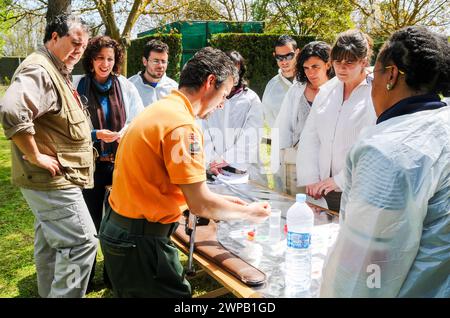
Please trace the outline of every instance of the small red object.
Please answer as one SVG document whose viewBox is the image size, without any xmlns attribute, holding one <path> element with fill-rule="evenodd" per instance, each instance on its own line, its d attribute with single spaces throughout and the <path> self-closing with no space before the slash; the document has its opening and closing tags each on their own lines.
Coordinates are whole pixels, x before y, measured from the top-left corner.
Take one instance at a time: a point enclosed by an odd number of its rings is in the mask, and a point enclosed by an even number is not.
<svg viewBox="0 0 450 318">
<path fill-rule="evenodd" d="M 284 226 L 284 233 L 287 234 L 288 230 L 287 225 L 286 223 Z"/>
</svg>

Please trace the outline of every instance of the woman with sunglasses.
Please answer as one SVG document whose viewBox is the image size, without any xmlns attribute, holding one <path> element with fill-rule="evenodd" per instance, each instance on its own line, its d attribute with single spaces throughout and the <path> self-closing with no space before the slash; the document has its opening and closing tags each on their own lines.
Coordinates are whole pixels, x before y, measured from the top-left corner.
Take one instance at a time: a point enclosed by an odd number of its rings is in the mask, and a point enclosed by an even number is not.
<svg viewBox="0 0 450 318">
<path fill-rule="evenodd" d="M 447 38 L 430 31 L 424 27 L 413 26 L 404 28 L 394 33 L 381 49 L 374 68 L 372 96 L 377 118 L 377 125 L 368 129 L 350 151 L 346 163 L 346 181 L 342 201 L 340 231 L 335 244 L 328 256 L 323 273 L 321 297 L 450 297 L 449 280 L 450 244 L 450 107 L 440 100 L 440 95 L 450 96 L 450 48 Z"/>
<path fill-rule="evenodd" d="M 349 30 L 339 35 L 331 51 L 331 60 L 338 80 L 332 80 L 323 85 L 315 98 L 313 106 L 307 120 L 299 142 L 296 164 L 297 176 L 297 186 L 306 186 L 306 193 L 315 199 L 325 198 L 329 210 L 339 211 L 341 192 L 344 186 L 344 164 L 347 153 L 358 137 L 362 129 L 374 125 L 376 120 L 370 93 L 371 88 L 367 80 L 367 73 L 366 68 L 369 64 L 372 44 L 370 38 L 359 30 Z"/>
<path fill-rule="evenodd" d="M 319 88 L 335 75 L 331 66 L 330 55 L 331 47 L 327 43 L 320 41 L 314 41 L 304 46 L 298 56 L 296 67 L 297 71 L 296 80 L 298 81 L 290 87 L 283 100 L 280 111 L 278 115 L 271 133 L 272 147 L 275 147 L 278 140 L 279 151 L 272 151 L 271 156 L 272 172 L 280 171 L 275 175 L 276 187 L 281 193 L 286 191 L 291 194 L 295 192 L 296 180 L 296 175 L 294 170 L 291 182 L 287 182 L 286 178 L 291 178 L 286 173 L 284 164 L 290 161 L 295 168 L 295 156 L 300 136 L 308 116 L 315 97 L 319 91 Z M 281 172 L 280 168 L 279 163 L 281 163 Z M 286 184 L 293 185 L 288 187 Z"/>
<path fill-rule="evenodd" d="M 87 75 L 74 79 L 74 85 L 79 93 L 87 102 L 87 107 L 93 127 L 92 134 L 92 139 L 99 156 L 96 161 L 94 176 L 94 189 L 83 189 L 83 195 L 98 233 L 102 217 L 103 201 L 107 185 L 112 185 L 112 178 L 114 167 L 114 160 L 119 141 L 125 130 L 126 125 L 143 109 L 142 101 L 135 86 L 124 77 L 119 74 L 123 59 L 123 50 L 119 43 L 107 36 L 98 36 L 90 39 L 84 54 L 83 65 Z M 106 274 L 104 270 L 104 281 L 108 282 Z"/>
</svg>

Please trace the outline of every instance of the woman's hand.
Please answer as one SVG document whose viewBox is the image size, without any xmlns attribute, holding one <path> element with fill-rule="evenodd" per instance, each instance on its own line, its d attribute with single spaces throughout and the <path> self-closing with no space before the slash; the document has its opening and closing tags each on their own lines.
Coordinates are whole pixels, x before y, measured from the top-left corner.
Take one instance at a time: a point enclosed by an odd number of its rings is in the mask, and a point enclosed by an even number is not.
<svg viewBox="0 0 450 318">
<path fill-rule="evenodd" d="M 319 194 L 318 195 L 319 187 L 321 184 L 321 182 L 316 182 L 318 183 L 311 184 L 306 186 L 306 194 L 312 197 L 317 200 L 321 198 L 322 196 L 323 195 Z"/>
<path fill-rule="evenodd" d="M 338 189 L 340 189 L 339 188 L 336 183 L 335 184 L 334 178 L 330 177 L 322 181 L 319 187 L 319 193 L 323 195 L 327 195 L 329 193 Z"/>
<path fill-rule="evenodd" d="M 115 141 L 119 139 L 120 135 L 118 132 L 114 132 L 106 129 L 101 129 L 103 130 L 97 130 L 96 135 L 97 139 L 99 139 L 107 143 L 110 143 Z"/>
<path fill-rule="evenodd" d="M 340 189 L 339 188 L 332 177 L 331 177 L 322 181 L 309 185 L 306 186 L 306 190 L 307 194 L 317 200 L 318 199 L 327 194 L 338 189 Z"/>
<path fill-rule="evenodd" d="M 221 170 L 221 168 L 228 166 L 228 163 L 223 160 L 219 159 L 221 160 L 216 160 L 210 163 L 209 166 L 209 171 L 215 175 L 216 175 L 220 174 Z"/>
</svg>

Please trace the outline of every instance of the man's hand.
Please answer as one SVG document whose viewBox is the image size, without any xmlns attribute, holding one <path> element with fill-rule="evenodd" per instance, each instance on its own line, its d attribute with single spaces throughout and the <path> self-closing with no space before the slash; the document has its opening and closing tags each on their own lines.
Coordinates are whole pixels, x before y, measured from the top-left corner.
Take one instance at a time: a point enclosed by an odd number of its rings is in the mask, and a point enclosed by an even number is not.
<svg viewBox="0 0 450 318">
<path fill-rule="evenodd" d="M 44 169 L 48 170 L 51 174 L 53 178 L 57 175 L 62 175 L 62 171 L 63 169 L 56 157 L 51 156 L 44 154 L 39 153 L 35 156 L 31 156 L 23 155 L 22 157 L 23 159 L 28 161 L 32 164 Z"/>
<path fill-rule="evenodd" d="M 248 205 L 249 213 L 247 217 L 248 220 L 255 223 L 261 223 L 265 220 L 270 216 L 271 208 L 269 203 L 267 202 L 254 202 Z"/>
<path fill-rule="evenodd" d="M 114 132 L 107 129 L 101 129 L 103 130 L 98 130 L 96 131 L 96 135 L 97 139 L 99 139 L 107 143 L 110 143 L 116 141 L 120 136 L 119 132 Z"/>
</svg>

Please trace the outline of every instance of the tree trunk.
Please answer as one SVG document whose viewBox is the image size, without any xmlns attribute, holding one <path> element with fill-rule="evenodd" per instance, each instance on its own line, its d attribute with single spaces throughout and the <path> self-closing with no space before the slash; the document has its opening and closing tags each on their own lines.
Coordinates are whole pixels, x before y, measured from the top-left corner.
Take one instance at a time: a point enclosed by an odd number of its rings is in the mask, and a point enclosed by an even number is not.
<svg viewBox="0 0 450 318">
<path fill-rule="evenodd" d="M 127 68 L 128 54 L 128 50 L 131 45 L 130 37 L 129 36 L 125 36 L 120 39 L 120 44 L 121 42 L 124 52 L 124 62 L 122 66 L 122 76 L 123 74 L 126 78 L 127 76 L 127 72 L 128 66 Z"/>
<path fill-rule="evenodd" d="M 47 23 L 49 23 L 53 18 L 59 14 L 64 13 L 64 12 L 70 14 L 71 12 L 71 0 L 48 0 L 48 7 L 47 11 L 46 18 Z"/>
<path fill-rule="evenodd" d="M 124 51 L 124 61 L 123 63 L 121 72 L 123 76 L 128 77 L 127 71 L 128 73 L 127 67 L 128 57 L 127 50 L 128 52 L 128 47 L 124 45 L 123 47 Z"/>
</svg>

